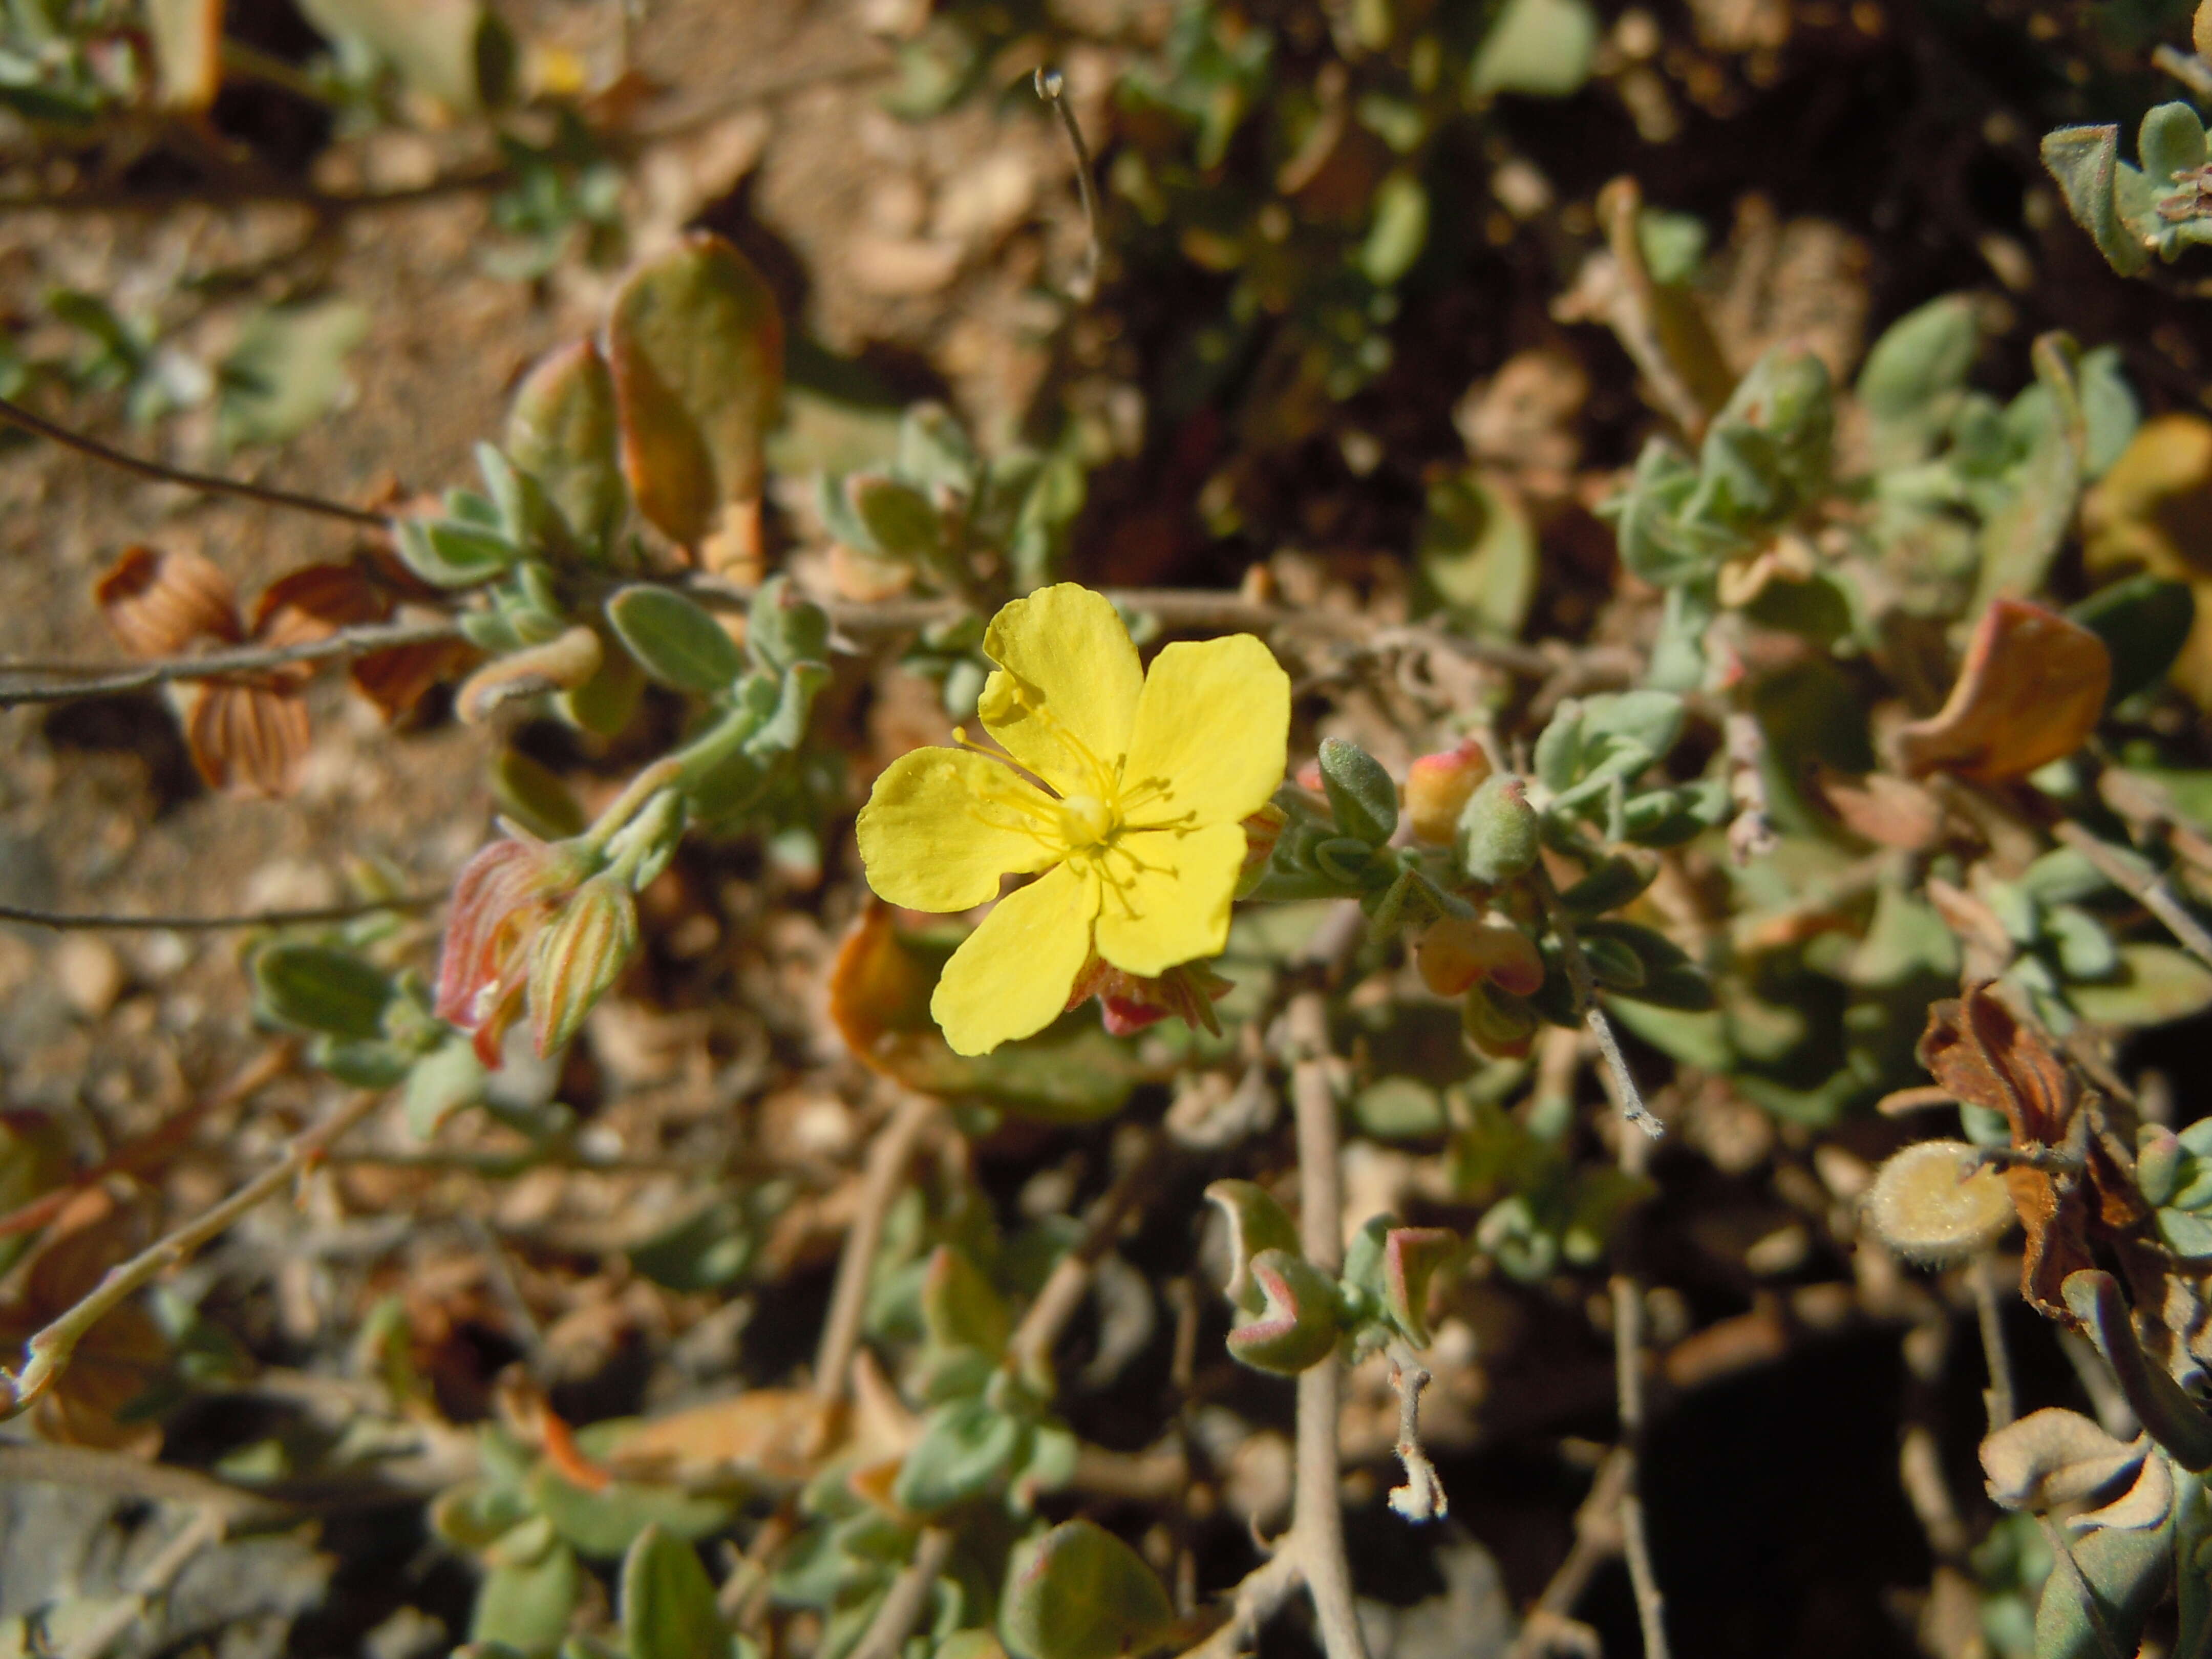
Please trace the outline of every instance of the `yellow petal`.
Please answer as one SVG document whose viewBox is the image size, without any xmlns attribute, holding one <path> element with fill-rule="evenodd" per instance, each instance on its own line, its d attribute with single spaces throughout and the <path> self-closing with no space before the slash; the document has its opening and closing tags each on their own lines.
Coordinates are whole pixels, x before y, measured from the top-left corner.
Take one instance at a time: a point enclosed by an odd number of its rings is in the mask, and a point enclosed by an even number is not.
<svg viewBox="0 0 2212 1659">
<path fill-rule="evenodd" d="M 923 911 L 950 912 L 969 908 L 995 897 L 1002 874 L 1035 872 L 1061 855 L 1059 845 L 1022 827 L 1031 820 L 1016 804 L 1025 799 L 1049 814 L 1049 799 L 1000 763 L 966 751 L 932 746 L 902 755 L 879 775 L 856 828 L 869 886 L 887 902 Z"/>
<path fill-rule="evenodd" d="M 1001 609 L 986 630 L 983 653 L 1001 666 L 988 681 L 978 706 L 984 728 L 1024 764 L 1065 794 L 1107 797 L 1113 766 L 1127 746 L 1143 678 L 1137 653 L 1119 616 L 1104 597 L 1073 583 L 1045 587 Z"/>
<path fill-rule="evenodd" d="M 1252 635 L 1240 635 L 1203 642 L 1170 644 L 1153 662 L 1143 687 L 1122 776 L 1121 796 L 1126 822 L 1133 827 L 1234 823 L 1262 806 L 1284 780 L 1290 700 L 1289 678 L 1267 647 Z"/>
<path fill-rule="evenodd" d="M 1218 954 L 1225 945 L 1234 890 L 1245 852 L 1245 835 L 1239 824 L 1229 822 L 1185 833 L 1162 831 L 1124 834 L 1107 858 L 1107 875 L 1097 927 L 1097 949 L 1106 962 L 1139 976 L 1153 976 L 1178 963 Z"/>
<path fill-rule="evenodd" d="M 986 1054 L 1004 1042 L 1040 1031 L 1062 1012 L 1090 951 L 1092 925 L 1100 903 L 1097 876 L 1063 863 L 1001 901 L 949 959 L 932 1000 L 931 1010 L 951 1048 L 964 1056 Z"/>
</svg>

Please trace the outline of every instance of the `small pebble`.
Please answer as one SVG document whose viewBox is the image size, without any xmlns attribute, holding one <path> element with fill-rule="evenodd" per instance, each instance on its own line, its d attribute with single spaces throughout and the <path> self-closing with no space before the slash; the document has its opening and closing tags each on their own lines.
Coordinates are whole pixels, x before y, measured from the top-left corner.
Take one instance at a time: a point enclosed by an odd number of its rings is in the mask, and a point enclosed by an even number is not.
<svg viewBox="0 0 2212 1659">
<path fill-rule="evenodd" d="M 118 998 L 125 981 L 125 969 L 115 950 L 103 940 L 87 933 L 66 934 L 52 951 L 51 965 L 55 979 L 71 1009 L 83 1019 L 96 1019 L 105 1015 Z"/>
</svg>

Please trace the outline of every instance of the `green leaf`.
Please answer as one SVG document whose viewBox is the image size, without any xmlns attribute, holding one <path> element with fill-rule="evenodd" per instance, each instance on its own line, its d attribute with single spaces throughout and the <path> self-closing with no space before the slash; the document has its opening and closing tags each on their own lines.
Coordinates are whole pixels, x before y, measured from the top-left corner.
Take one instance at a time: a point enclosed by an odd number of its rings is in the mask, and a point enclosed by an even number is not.
<svg viewBox="0 0 2212 1659">
<path fill-rule="evenodd" d="M 595 344 L 587 339 L 565 347 L 540 362 L 519 387 L 507 415 L 504 447 L 517 466 L 537 477 L 572 534 L 587 550 L 604 550 L 626 506 L 627 494 L 618 466 L 617 417 L 612 376 Z"/>
<path fill-rule="evenodd" d="M 293 437 L 334 408 L 350 391 L 344 360 L 367 335 L 369 319 L 365 308 L 351 301 L 336 299 L 264 311 L 246 323 L 217 372 L 217 441 L 226 451 L 250 444 L 281 442 Z"/>
<path fill-rule="evenodd" d="M 1427 191 L 1417 176 L 1403 171 L 1389 174 L 1375 190 L 1370 228 L 1357 257 L 1360 270 L 1377 287 L 1388 288 L 1396 283 L 1413 264 L 1427 240 L 1431 208 Z"/>
<path fill-rule="evenodd" d="M 891 1491 L 894 1500 L 905 1509 L 919 1513 L 931 1513 L 984 1493 L 1004 1474 L 1022 1445 L 1021 1424 L 980 1397 L 967 1397 L 939 1406 L 925 1416 L 921 1437 L 905 1457 Z"/>
<path fill-rule="evenodd" d="M 845 479 L 842 494 L 868 538 L 861 550 L 874 550 L 894 558 L 924 562 L 937 556 L 945 544 L 944 524 L 938 509 L 921 490 L 889 477 L 863 474 Z"/>
<path fill-rule="evenodd" d="M 672 541 L 696 547 L 721 526 L 726 511 L 758 502 L 763 484 L 763 445 L 781 398 L 784 331 L 773 295 L 758 271 L 722 238 L 700 232 L 631 275 L 617 295 L 607 334 L 619 416 L 623 469 L 639 510 Z"/>
<path fill-rule="evenodd" d="M 2170 1514 L 2165 1524 L 2142 1528 L 2100 1528 L 2067 1540 L 2081 1577 L 2057 1566 L 2045 1580 L 2035 1620 L 2034 1659 L 2104 1659 L 2108 1651 L 2106 1632 L 2130 1654 L 2138 1649 L 2148 1617 L 2163 1592 L 2172 1569 L 2173 1526 Z M 2080 1587 L 2083 1579 L 2096 1600 L 2095 1613 L 2086 1605 Z"/>
<path fill-rule="evenodd" d="M 1856 394 L 1869 421 L 1872 464 L 1878 472 L 1924 459 L 1950 424 L 1981 343 L 1977 303 L 1971 295 L 1952 295 L 1932 301 L 1905 316 L 1887 330 L 1870 352 L 1856 383 Z"/>
<path fill-rule="evenodd" d="M 830 623 L 827 613 L 793 589 L 787 576 L 778 574 L 763 582 L 756 592 L 748 609 L 747 649 L 766 670 L 783 674 L 802 663 L 828 662 Z"/>
<path fill-rule="evenodd" d="M 1229 1249 L 1231 1270 L 1224 1294 L 1247 1314 L 1257 1315 L 1265 1304 L 1264 1294 L 1249 1271 L 1253 1257 L 1266 1250 L 1295 1253 L 1299 1248 L 1297 1227 L 1279 1200 L 1265 1188 L 1248 1181 L 1225 1178 L 1209 1184 L 1203 1195 L 1220 1208 L 1230 1228 Z"/>
<path fill-rule="evenodd" d="M 310 944 L 276 944 L 264 948 L 254 957 L 252 974 L 258 1006 L 270 1018 L 286 1026 L 360 1041 L 382 1036 L 384 1012 L 396 993 L 394 984 L 384 972 L 349 951 Z"/>
<path fill-rule="evenodd" d="M 561 1538 L 586 1559 L 613 1561 L 633 1551 L 647 1528 L 658 1528 L 672 1541 L 704 1539 L 727 1527 L 736 1510 L 735 1500 L 719 1495 L 694 1494 L 675 1486 L 616 1480 L 594 1492 L 574 1485 L 542 1462 L 531 1475 L 526 1491 L 533 1512 L 548 1519 Z"/>
<path fill-rule="evenodd" d="M 2040 146 L 2043 163 L 2059 185 L 2072 216 L 2090 235 L 2115 270 L 2124 276 L 2137 274 L 2149 264 L 2149 250 L 2123 225 L 2116 198 L 2121 166 L 2118 159 L 2118 128 L 2114 125 L 2065 127 L 2045 134 Z"/>
<path fill-rule="evenodd" d="M 2207 163 L 2206 128 L 2194 109 L 2185 102 L 2175 101 L 2154 106 L 2144 114 L 2138 133 L 2138 159 L 2142 170 L 2154 188 L 2164 191 L 2181 175 L 2196 172 Z"/>
<path fill-rule="evenodd" d="M 402 1106 L 410 1133 L 418 1139 L 428 1139 L 453 1113 L 483 1100 L 489 1076 L 467 1037 L 456 1035 L 447 1038 L 433 1051 L 416 1059 L 409 1070 Z"/>
<path fill-rule="evenodd" d="M 557 1543 L 527 1563 L 507 1562 L 494 1566 L 479 1586 L 471 1623 L 471 1640 L 479 1643 L 495 1643 L 526 1656 L 550 1655 L 559 1647 L 580 1597 L 583 1577 L 575 1556 L 565 1544 Z"/>
<path fill-rule="evenodd" d="M 477 0 L 301 0 L 301 10 L 318 30 L 344 51 L 392 67 L 410 88 L 446 106 L 455 115 L 471 115 L 501 95 L 498 40 L 487 38 L 504 32 Z"/>
<path fill-rule="evenodd" d="M 1172 1603 L 1156 1574 L 1127 1544 L 1090 1521 L 1070 1521 L 1017 1547 L 1010 1559 L 1000 1615 L 1000 1635 L 1012 1659 L 1120 1659 L 1151 1646 L 1175 1620 Z"/>
<path fill-rule="evenodd" d="M 2112 676 L 2106 702 L 2107 708 L 2160 682 L 2179 656 L 2195 624 L 2196 605 L 2191 585 L 2145 574 L 2112 583 L 2068 611 L 2069 618 L 2100 635 L 2112 653 Z"/>
<path fill-rule="evenodd" d="M 1453 474 L 1430 487 L 1417 557 L 1422 581 L 1455 625 L 1508 637 L 1518 635 L 1535 592 L 1538 550 L 1536 538 L 1522 509 L 1510 495 L 1489 487 L 1470 471 Z"/>
<path fill-rule="evenodd" d="M 746 671 L 744 654 L 708 611 L 684 596 L 665 587 L 640 585 L 623 588 L 606 601 L 606 615 L 632 655 L 652 678 L 677 689 L 704 695 L 729 690 Z"/>
<path fill-rule="evenodd" d="M 450 587 L 472 586 L 491 579 L 514 563 L 517 551 L 495 533 L 445 521 L 408 520 L 398 523 L 396 544 L 400 558 L 411 572 L 434 586 Z"/>
<path fill-rule="evenodd" d="M 544 841 L 564 839 L 582 833 L 586 822 L 582 808 L 559 775 L 521 750 L 511 747 L 502 748 L 493 762 L 489 784 L 500 813 Z"/>
<path fill-rule="evenodd" d="M 653 1281 L 672 1290 L 693 1293 L 721 1289 L 738 1280 L 752 1260 L 756 1247 L 753 1230 L 742 1202 L 737 1197 L 725 1197 L 709 1203 L 629 1250 L 629 1264 Z"/>
<path fill-rule="evenodd" d="M 969 1347 L 981 1352 L 995 1359 L 1006 1345 L 1012 1321 L 1002 1298 L 966 1253 L 952 1244 L 939 1244 L 930 1257 L 922 1282 L 920 1310 L 930 1344 L 941 1348 Z"/>
<path fill-rule="evenodd" d="M 2119 947 L 2121 977 L 2109 984 L 2069 985 L 2065 997 L 2082 1017 L 2095 1023 L 2126 1027 L 2157 1026 L 2188 1018 L 2212 1006 L 2212 970 L 2183 950 L 2160 944 L 2129 944 Z"/>
<path fill-rule="evenodd" d="M 621 1623 L 629 1659 L 720 1659 L 729 1652 L 729 1632 L 720 1615 L 714 1588 L 690 1544 L 671 1536 L 656 1525 L 649 1525 L 638 1536 L 623 1562 L 621 1585 Z"/>
<path fill-rule="evenodd" d="M 1337 824 L 1345 835 L 1369 847 L 1378 847 L 1388 842 L 1396 828 L 1398 815 L 1397 786 L 1378 761 L 1356 744 L 1333 737 L 1321 742 L 1318 765 Z"/>
<path fill-rule="evenodd" d="M 1578 90 L 1588 78 L 1598 37 L 1598 19 L 1583 0 L 1508 0 L 1480 47 L 1471 67 L 1470 87 L 1478 97 L 1503 92 L 1560 98 Z"/>
</svg>

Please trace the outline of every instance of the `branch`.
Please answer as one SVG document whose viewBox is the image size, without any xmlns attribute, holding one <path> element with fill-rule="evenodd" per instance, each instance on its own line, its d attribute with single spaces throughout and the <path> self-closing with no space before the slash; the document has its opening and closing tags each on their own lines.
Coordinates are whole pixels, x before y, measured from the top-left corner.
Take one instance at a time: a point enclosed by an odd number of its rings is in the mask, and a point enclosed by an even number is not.
<svg viewBox="0 0 2212 1659">
<path fill-rule="evenodd" d="M 2170 930 L 2177 939 L 2199 959 L 2212 966 L 2212 933 L 2183 904 L 2160 874 L 2138 857 L 2105 842 L 2075 821 L 2063 818 L 2051 830 L 2056 838 L 2078 852 L 2099 872 L 2138 901 Z"/>
<path fill-rule="evenodd" d="M 1595 1038 L 1614 1085 L 1615 1101 L 1623 1116 L 1654 1140 L 1664 1135 L 1664 1124 L 1646 1108 L 1610 1023 L 1596 999 L 1592 973 L 1571 916 L 1540 856 L 1529 874 L 1560 942 L 1562 960 L 1568 974 L 1576 1007 Z"/>
<path fill-rule="evenodd" d="M 1635 1279 L 1622 1272 L 1611 1279 L 1620 1448 L 1626 1458 L 1619 1508 L 1622 1547 L 1628 1565 L 1642 1632 L 1644 1659 L 1668 1659 L 1669 1651 L 1664 1619 L 1664 1600 L 1650 1557 L 1640 1491 L 1640 1474 L 1646 1422 L 1644 1382 L 1644 1295 Z M 1623 1134 L 1619 1150 L 1619 1167 L 1632 1176 L 1641 1176 L 1650 1154 L 1650 1141 Z"/>
<path fill-rule="evenodd" d="M 327 907 L 203 916 L 173 915 L 125 915 L 94 913 L 55 912 L 15 906 L 0 906 L 0 921 L 61 930 L 75 929 L 207 931 L 272 927 L 343 921 L 385 912 L 425 910 L 446 902 L 447 893 L 441 890 Z"/>
<path fill-rule="evenodd" d="M 1560 1644 L 1547 1639 L 1572 1626 L 1571 1613 L 1599 1567 L 1622 1551 L 1620 1504 L 1634 1462 L 1625 1449 L 1615 1447 L 1600 1465 L 1592 1486 L 1574 1516 L 1574 1543 L 1528 1613 L 1506 1659 L 1533 1659 Z"/>
<path fill-rule="evenodd" d="M 1167 1141 L 1159 1130 L 1149 1129 L 1143 1149 L 1090 1210 L 1082 1237 L 1058 1260 L 1010 1337 L 1005 1353 L 1006 1366 L 1048 1395 L 1053 1390 L 1051 1350 L 1067 1321 L 1080 1305 L 1097 1263 L 1119 1236 L 1123 1220 L 1144 1194 L 1153 1187 Z"/>
<path fill-rule="evenodd" d="M 1406 1470 L 1407 1484 L 1389 1492 L 1389 1506 L 1403 1518 L 1416 1522 L 1442 1519 L 1448 1514 L 1448 1498 L 1437 1473 L 1419 1442 L 1419 1403 L 1421 1392 L 1432 1380 L 1431 1374 L 1407 1346 L 1394 1340 L 1388 1349 L 1391 1385 L 1400 1399 L 1400 1421 L 1395 1451 Z"/>
<path fill-rule="evenodd" d="M 925 1608 L 931 1591 L 950 1560 L 955 1539 L 948 1528 L 934 1526 L 925 1528 L 917 1540 L 913 1558 L 893 1581 L 866 1631 L 846 1659 L 896 1659 Z"/>
<path fill-rule="evenodd" d="M 0 1418 L 13 1417 L 28 1409 L 58 1382 L 78 1343 L 106 1314 L 170 1267 L 180 1264 L 307 1168 L 335 1140 L 369 1115 L 384 1098 L 380 1091 L 362 1091 L 317 1126 L 296 1137 L 283 1157 L 261 1175 L 192 1221 L 165 1236 L 134 1257 L 110 1269 L 91 1292 L 30 1339 L 26 1346 L 27 1363 L 18 1373 L 0 1370 Z"/>
<path fill-rule="evenodd" d="M 191 682 L 267 672 L 289 664 L 350 658 L 390 648 L 443 641 L 461 636 L 456 622 L 443 620 L 381 624 L 340 629 L 319 640 L 282 647 L 246 647 L 167 659 L 135 667 L 0 663 L 0 679 L 33 674 L 87 676 L 61 685 L 0 686 L 0 707 L 62 702 L 131 692 L 172 682 Z"/>
<path fill-rule="evenodd" d="M 826 1401 L 843 1400 L 866 1311 L 867 1290 L 887 1216 L 921 1138 L 939 1117 L 941 1103 L 935 1096 L 907 1092 L 870 1147 L 860 1206 L 845 1240 L 816 1357 L 812 1388 L 817 1398 Z"/>
<path fill-rule="evenodd" d="M 1293 1510 L 1290 1542 L 1313 1603 L 1326 1659 L 1367 1659 L 1353 1599 L 1343 1534 L 1339 1461 L 1340 1361 L 1334 1353 L 1297 1375 Z M 1285 1012 L 1286 1034 L 1294 1056 L 1292 1087 L 1299 1173 L 1301 1253 L 1312 1266 L 1333 1275 L 1342 1267 L 1343 1222 L 1338 1108 L 1328 1075 L 1326 998 L 1317 984 L 1294 994 Z"/>
<path fill-rule="evenodd" d="M 200 1509 L 132 1578 L 127 1593 L 111 1602 L 59 1650 L 59 1659 L 99 1659 L 146 1615 L 204 1549 L 222 1541 L 229 1522 L 221 1508 Z"/>
<path fill-rule="evenodd" d="M 383 529 L 390 521 L 387 516 L 313 495 L 177 468 L 128 453 L 45 418 L 13 401 L 0 398 L 0 422 L 9 424 L 136 475 L 209 493 L 222 495 L 331 518 L 366 527 Z"/>
<path fill-rule="evenodd" d="M 1059 119 L 1073 155 L 1087 239 L 1084 259 L 1068 283 L 1070 295 L 1079 303 L 1087 303 L 1096 293 L 1102 252 L 1098 211 L 1091 175 L 1093 165 L 1090 151 L 1073 112 L 1065 98 L 1065 77 L 1060 70 L 1040 67 L 1035 71 L 1034 84 L 1037 97 L 1051 105 Z"/>
</svg>

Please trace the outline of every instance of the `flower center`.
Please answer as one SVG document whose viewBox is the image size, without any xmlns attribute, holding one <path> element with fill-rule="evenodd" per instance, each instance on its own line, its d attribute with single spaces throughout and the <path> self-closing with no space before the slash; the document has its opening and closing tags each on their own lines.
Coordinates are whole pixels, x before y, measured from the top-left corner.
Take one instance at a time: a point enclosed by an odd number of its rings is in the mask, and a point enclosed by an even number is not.
<svg viewBox="0 0 2212 1659">
<path fill-rule="evenodd" d="M 1117 826 L 1118 815 L 1109 803 L 1092 795 L 1078 794 L 1063 797 L 1058 803 L 1060 825 L 1070 851 L 1082 851 L 1095 848 L 1105 842 Z"/>
</svg>

